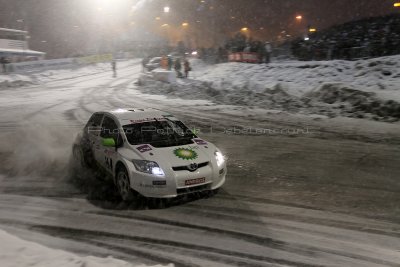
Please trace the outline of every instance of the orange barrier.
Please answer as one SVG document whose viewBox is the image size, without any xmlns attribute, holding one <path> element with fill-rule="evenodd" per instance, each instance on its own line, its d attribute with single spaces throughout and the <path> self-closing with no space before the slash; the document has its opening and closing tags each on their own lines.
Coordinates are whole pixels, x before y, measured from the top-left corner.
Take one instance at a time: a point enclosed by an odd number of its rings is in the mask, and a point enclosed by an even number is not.
<svg viewBox="0 0 400 267">
<path fill-rule="evenodd" d="M 259 54 L 254 52 L 237 52 L 235 53 L 230 53 L 228 56 L 229 61 L 232 62 L 238 62 L 255 63 L 260 63 L 261 59 Z"/>
</svg>

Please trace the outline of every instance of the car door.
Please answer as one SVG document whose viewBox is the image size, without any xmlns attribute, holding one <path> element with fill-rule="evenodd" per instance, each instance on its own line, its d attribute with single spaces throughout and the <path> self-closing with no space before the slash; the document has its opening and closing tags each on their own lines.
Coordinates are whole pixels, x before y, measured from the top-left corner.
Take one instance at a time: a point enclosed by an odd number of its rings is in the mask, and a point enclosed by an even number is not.
<svg viewBox="0 0 400 267">
<path fill-rule="evenodd" d="M 96 161 L 106 170 L 111 174 L 113 174 L 114 166 L 117 159 L 117 152 L 115 147 L 107 147 L 102 144 L 102 140 L 105 138 L 113 138 L 116 144 L 119 137 L 119 130 L 118 125 L 113 118 L 106 115 L 103 120 L 101 133 L 100 134 L 98 150 L 96 150 L 95 155 Z"/>
</svg>

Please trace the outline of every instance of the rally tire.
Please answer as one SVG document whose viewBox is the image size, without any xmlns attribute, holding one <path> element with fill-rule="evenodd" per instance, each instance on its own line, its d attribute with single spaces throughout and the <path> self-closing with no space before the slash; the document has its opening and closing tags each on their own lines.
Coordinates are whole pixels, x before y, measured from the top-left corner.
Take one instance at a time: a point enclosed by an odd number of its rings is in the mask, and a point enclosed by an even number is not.
<svg viewBox="0 0 400 267">
<path fill-rule="evenodd" d="M 78 145 L 74 145 L 73 150 L 73 158 L 75 166 L 75 167 L 79 167 L 82 168 L 86 166 L 84 155 L 82 150 Z"/>
<path fill-rule="evenodd" d="M 135 196 L 134 192 L 130 186 L 129 176 L 127 171 L 125 167 L 119 167 L 116 173 L 116 184 L 117 190 L 123 201 L 128 202 L 130 202 L 134 200 Z"/>
</svg>

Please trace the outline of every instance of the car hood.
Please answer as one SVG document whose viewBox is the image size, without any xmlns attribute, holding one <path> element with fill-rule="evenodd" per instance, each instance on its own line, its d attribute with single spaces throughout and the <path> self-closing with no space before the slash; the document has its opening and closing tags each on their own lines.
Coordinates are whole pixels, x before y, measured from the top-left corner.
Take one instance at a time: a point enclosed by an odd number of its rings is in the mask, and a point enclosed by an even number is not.
<svg viewBox="0 0 400 267">
<path fill-rule="evenodd" d="M 158 163 L 163 165 L 176 166 L 183 166 L 192 163 L 202 163 L 210 161 L 214 157 L 214 153 L 216 149 L 214 145 L 205 141 L 200 139 L 196 139 L 195 143 L 188 145 L 177 146 L 169 147 L 165 147 L 157 148 L 147 144 L 135 146 L 135 150 L 139 153 L 144 160 L 154 161 Z"/>
</svg>

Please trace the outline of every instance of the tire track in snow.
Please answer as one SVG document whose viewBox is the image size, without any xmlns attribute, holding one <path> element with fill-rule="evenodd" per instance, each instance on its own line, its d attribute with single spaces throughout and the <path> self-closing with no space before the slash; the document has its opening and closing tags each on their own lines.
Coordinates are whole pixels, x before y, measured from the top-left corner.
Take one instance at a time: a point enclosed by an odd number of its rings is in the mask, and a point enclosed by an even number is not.
<svg viewBox="0 0 400 267">
<path fill-rule="evenodd" d="M 224 229 L 225 228 L 214 227 L 182 222 L 160 218 L 156 218 L 137 214 L 133 215 L 102 211 L 96 211 L 91 213 L 108 216 L 112 216 L 129 219 L 137 220 L 182 228 L 201 230 L 213 234 L 245 241 L 258 245 L 302 255 L 310 255 L 316 252 L 322 253 L 326 253 L 352 259 L 378 264 L 384 264 L 388 266 L 393 266 L 393 262 L 378 259 L 364 255 L 359 255 L 340 250 L 319 247 L 307 244 L 289 244 L 281 240 L 275 239 L 262 235 Z M 263 226 L 259 221 L 247 218 L 249 214 L 240 214 L 241 210 L 235 210 L 236 216 L 228 215 L 222 213 L 218 213 L 218 209 L 210 205 L 210 209 L 206 211 L 197 209 L 190 209 L 190 211 L 182 213 L 182 217 L 189 216 L 194 212 L 198 215 L 203 216 L 210 219 L 232 221 L 245 221 L 248 223 L 257 223 Z M 331 234 L 310 229 L 306 231 L 303 229 L 295 226 L 291 226 L 268 222 L 268 225 L 295 232 L 305 232 L 322 237 L 335 238 Z M 288 221 L 295 222 L 303 222 L 296 216 L 291 215 Z M 337 230 L 348 229 L 335 225 L 331 229 L 337 228 Z M 319 226 L 318 222 L 308 224 Z M 258 212 L 256 216 L 262 216 L 263 214 Z M 359 228 L 355 229 L 353 227 L 352 231 L 359 231 Z M 232 210 L 228 211 L 228 213 L 232 213 Z M 270 218 L 271 216 L 265 217 Z"/>
<path fill-rule="evenodd" d="M 104 237 L 147 243 L 157 245 L 162 245 L 170 247 L 175 247 L 185 249 L 189 249 L 195 251 L 199 251 L 222 254 L 222 255 L 240 257 L 238 258 L 248 259 L 271 263 L 284 264 L 291 266 L 307 266 L 311 267 L 320 265 L 303 264 L 300 262 L 296 262 L 288 260 L 279 259 L 237 252 L 230 250 L 226 250 L 217 248 L 198 245 L 169 240 L 135 236 L 122 235 L 109 232 L 105 232 L 86 230 L 77 229 L 65 227 L 61 227 L 45 225 L 35 225 L 30 228 L 36 231 L 42 231 L 49 234 L 60 236 L 67 235 L 68 238 L 77 239 L 75 238 L 85 236 L 85 240 L 92 238 Z"/>
</svg>

